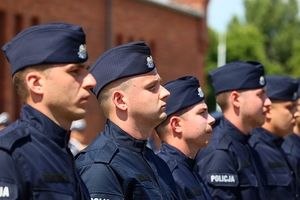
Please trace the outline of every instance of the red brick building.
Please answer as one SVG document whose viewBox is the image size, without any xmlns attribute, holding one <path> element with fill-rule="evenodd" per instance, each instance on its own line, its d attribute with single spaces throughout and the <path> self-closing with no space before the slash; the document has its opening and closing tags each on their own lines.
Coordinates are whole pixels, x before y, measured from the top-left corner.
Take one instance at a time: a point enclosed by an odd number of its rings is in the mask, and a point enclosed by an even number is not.
<svg viewBox="0 0 300 200">
<path fill-rule="evenodd" d="M 18 33 L 29 26 L 39 24 L 56 21 L 62 21 L 80 25 L 82 26 L 87 36 L 87 47 L 91 63 L 96 60 L 98 56 L 111 47 L 134 40 L 143 40 L 150 46 L 153 54 L 153 58 L 157 65 L 158 72 L 163 79 L 163 83 L 181 76 L 188 75 L 193 75 L 199 78 L 203 86 L 204 84 L 204 58 L 206 50 L 208 46 L 208 37 L 206 21 L 206 11 L 209 0 L 81 0 L 54 0 L 50 1 L 46 0 L 1 0 L 0 7 L 0 47 L 10 40 Z M 11 83 L 11 76 L 9 66 L 2 51 L 0 53 L 0 113 L 4 111 L 9 112 L 11 121 L 17 119 L 22 105 Z M 90 103 L 87 118 L 87 132 L 93 137 L 102 130 L 105 120 L 94 97 Z"/>
</svg>

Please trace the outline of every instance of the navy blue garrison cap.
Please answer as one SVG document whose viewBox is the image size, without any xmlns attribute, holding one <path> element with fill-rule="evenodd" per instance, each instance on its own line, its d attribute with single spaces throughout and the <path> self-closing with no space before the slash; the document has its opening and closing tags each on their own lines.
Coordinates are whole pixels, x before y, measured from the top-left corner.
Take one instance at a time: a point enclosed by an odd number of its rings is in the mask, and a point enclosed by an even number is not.
<svg viewBox="0 0 300 200">
<path fill-rule="evenodd" d="M 296 80 L 292 78 L 287 76 L 273 75 L 268 75 L 266 76 L 267 84 L 266 89 L 267 87 L 266 93 L 269 98 L 269 99 L 274 100 L 293 101 L 297 100 L 297 98 L 298 84 Z"/>
<path fill-rule="evenodd" d="M 85 34 L 82 27 L 75 25 L 59 22 L 55 22 L 29 27 L 21 32 L 9 42 L 2 47 L 8 61 L 10 63 L 12 75 L 13 75 L 18 71 L 28 66 L 41 64 L 78 63 L 82 63 L 88 60 L 88 56 L 86 48 Z"/>
<path fill-rule="evenodd" d="M 222 66 L 215 69 L 209 72 L 209 73 L 215 93 L 216 94 L 223 92 L 237 90 L 257 89 L 264 87 L 266 83 L 264 75 L 264 68 L 262 64 L 258 62 L 254 61 L 246 61 L 248 62 L 240 61 L 235 61 Z"/>
<path fill-rule="evenodd" d="M 170 96 L 167 98 L 166 103 L 166 112 L 167 116 L 171 116 L 170 115 L 188 107 L 198 103 L 204 100 L 204 96 L 197 78 L 193 76 L 186 76 L 169 82 L 163 85 L 170 93 Z"/>
<path fill-rule="evenodd" d="M 150 49 L 144 42 L 138 41 L 124 44 L 117 46 L 103 53 L 96 61 L 91 67 L 90 72 L 93 75 L 97 82 L 96 86 L 90 90 L 95 94 L 97 98 L 102 89 L 108 84 L 116 80 L 123 78 L 142 74 L 147 73 L 151 71 L 155 68 L 155 64 L 152 58 Z"/>
<path fill-rule="evenodd" d="M 297 84 L 298 82 L 298 86 L 297 95 L 299 99 L 300 97 L 300 77 L 299 77 L 297 78 L 296 79 Z"/>
</svg>

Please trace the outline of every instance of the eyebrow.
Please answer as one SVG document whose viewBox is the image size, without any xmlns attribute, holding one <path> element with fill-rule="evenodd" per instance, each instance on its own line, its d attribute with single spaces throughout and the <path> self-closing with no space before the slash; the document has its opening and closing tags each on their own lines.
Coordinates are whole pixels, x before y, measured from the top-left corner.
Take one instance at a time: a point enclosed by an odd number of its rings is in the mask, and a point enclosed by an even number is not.
<svg viewBox="0 0 300 200">
<path fill-rule="evenodd" d="M 87 64 L 79 64 L 75 63 L 74 66 L 74 67 L 83 68 L 89 69 L 91 66 Z"/>
</svg>

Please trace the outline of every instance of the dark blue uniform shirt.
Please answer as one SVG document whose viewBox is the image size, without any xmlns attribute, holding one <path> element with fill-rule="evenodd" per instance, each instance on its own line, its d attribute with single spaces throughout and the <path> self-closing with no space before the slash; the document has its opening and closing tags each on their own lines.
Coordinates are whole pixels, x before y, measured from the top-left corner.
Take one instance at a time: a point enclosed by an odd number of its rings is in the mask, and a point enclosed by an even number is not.
<svg viewBox="0 0 300 200">
<path fill-rule="evenodd" d="M 209 193 L 202 179 L 198 173 L 194 170 L 195 160 L 188 157 L 180 151 L 174 147 L 164 142 L 163 141 L 160 151 L 157 155 L 160 157 L 167 163 L 176 183 L 180 198 L 184 200 L 188 199 L 207 200 L 213 200 Z"/>
<path fill-rule="evenodd" d="M 145 199 L 151 199 L 155 200 L 164 199 L 176 199 L 177 193 L 175 182 L 169 169 L 165 162 L 152 152 L 153 151 L 146 146 L 146 141 L 137 140 L 125 132 L 112 122 L 107 120 L 105 130 L 85 149 L 76 155 L 76 162 L 78 170 L 87 186 L 89 190 L 91 197 L 95 199 L 109 199 L 113 200 L 124 199 L 134 199 L 138 200 Z"/>
<path fill-rule="evenodd" d="M 219 125 L 214 130 L 208 147 L 201 149 L 198 153 L 196 158 L 197 164 L 197 171 L 199 172 L 207 186 L 213 199 L 232 200 L 250 200 L 269 199 L 267 189 L 266 180 L 260 172 L 263 166 L 255 164 L 259 162 L 259 158 L 247 143 L 249 137 L 241 132 L 225 118 L 222 118 Z"/>
<path fill-rule="evenodd" d="M 264 172 L 267 176 L 269 189 L 270 193 L 270 199 L 286 199 L 290 200 L 294 199 L 298 199 L 298 195 L 295 175 L 289 163 L 285 154 L 281 148 L 281 146 L 283 139 L 278 137 L 264 129 L 260 127 L 253 129 L 251 138 L 249 141 L 250 144 L 259 154 L 263 163 L 264 168 Z"/>
<path fill-rule="evenodd" d="M 11 200 L 9 199 L 28 200 L 30 199 L 39 200 L 51 199 L 56 200 L 69 200 L 90 199 L 87 189 L 76 170 L 73 156 L 67 147 L 70 133 L 57 125 L 47 117 L 38 111 L 26 104 L 22 107 L 21 119 L 16 121 L 0 132 L 0 199 Z"/>
<path fill-rule="evenodd" d="M 284 138 L 284 142 L 283 142 L 282 146 L 281 146 L 288 158 L 292 166 L 294 171 L 296 174 L 298 182 L 298 188 L 300 185 L 299 181 L 300 177 L 300 137 L 297 135 L 293 133 L 288 136 Z"/>
</svg>

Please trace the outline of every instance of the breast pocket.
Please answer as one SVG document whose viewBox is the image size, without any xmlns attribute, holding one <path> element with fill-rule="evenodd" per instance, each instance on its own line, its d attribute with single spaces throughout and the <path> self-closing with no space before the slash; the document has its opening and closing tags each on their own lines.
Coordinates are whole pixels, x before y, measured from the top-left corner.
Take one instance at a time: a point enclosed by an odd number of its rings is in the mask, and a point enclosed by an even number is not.
<svg viewBox="0 0 300 200">
<path fill-rule="evenodd" d="M 292 181 L 290 176 L 287 174 L 281 174 L 269 173 L 268 176 L 268 185 L 271 186 L 280 186 L 285 187 L 290 185 Z"/>
<path fill-rule="evenodd" d="M 150 186 L 139 184 L 137 184 L 134 189 L 133 194 L 133 200 L 150 199 L 158 199 L 156 200 L 162 199 L 162 196 L 161 196 L 159 191 L 156 191 L 158 190 Z"/>
<path fill-rule="evenodd" d="M 59 200 L 72 200 L 72 196 L 69 194 L 64 193 L 59 191 L 57 191 L 46 189 L 34 189 L 33 195 L 33 199 L 36 200 L 44 200 L 48 199 Z"/>
<path fill-rule="evenodd" d="M 244 171 L 239 174 L 240 187 L 258 187 L 258 182 L 257 177 L 252 173 L 254 172 L 248 171 L 250 172 L 246 171 Z"/>
</svg>

